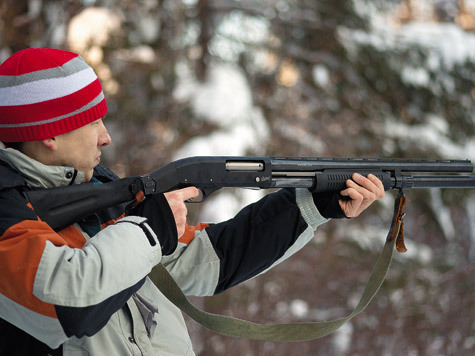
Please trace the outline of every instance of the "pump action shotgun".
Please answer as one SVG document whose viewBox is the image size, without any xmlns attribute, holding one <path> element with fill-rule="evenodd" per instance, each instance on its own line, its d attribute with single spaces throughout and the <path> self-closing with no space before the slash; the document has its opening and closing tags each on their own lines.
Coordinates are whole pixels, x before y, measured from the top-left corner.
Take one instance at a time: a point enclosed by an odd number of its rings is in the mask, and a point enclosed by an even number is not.
<svg viewBox="0 0 475 356">
<path fill-rule="evenodd" d="M 147 196 L 191 186 L 197 187 L 202 194 L 195 202 L 204 201 L 212 192 L 225 187 L 254 188 L 258 189 L 281 188 L 307 188 L 314 192 L 340 191 L 346 188 L 346 182 L 356 172 L 366 176 L 372 174 L 378 177 L 383 183 L 385 190 L 394 189 L 402 190 L 422 188 L 475 188 L 475 177 L 472 173 L 474 168 L 470 160 L 402 159 L 311 157 L 252 157 L 230 156 L 197 156 L 174 161 L 143 176 L 127 177 L 103 184 L 87 183 L 63 187 L 24 191 L 39 217 L 57 231 L 77 222 L 89 215 L 119 204 L 133 201 L 138 193 L 142 192 Z"/>
</svg>

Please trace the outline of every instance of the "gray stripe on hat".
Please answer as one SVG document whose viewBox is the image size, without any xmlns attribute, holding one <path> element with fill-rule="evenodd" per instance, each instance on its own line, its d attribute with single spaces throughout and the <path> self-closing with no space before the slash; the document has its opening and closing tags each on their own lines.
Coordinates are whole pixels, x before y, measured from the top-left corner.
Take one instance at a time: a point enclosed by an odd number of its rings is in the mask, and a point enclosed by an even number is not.
<svg viewBox="0 0 475 356">
<path fill-rule="evenodd" d="M 24 123 L 8 124 L 0 124 L 0 128 L 12 128 L 27 127 L 40 125 L 52 123 L 72 116 L 78 114 L 87 110 L 93 107 L 101 102 L 104 98 L 103 90 L 99 95 L 86 105 L 75 111 L 64 115 L 49 119 L 35 122 Z"/>
<path fill-rule="evenodd" d="M 51 68 L 28 73 L 22 75 L 12 76 L 0 75 L 0 88 L 11 87 L 23 84 L 45 79 L 60 78 L 65 77 L 90 67 L 80 56 L 79 56 L 72 59 L 61 66 Z"/>
</svg>

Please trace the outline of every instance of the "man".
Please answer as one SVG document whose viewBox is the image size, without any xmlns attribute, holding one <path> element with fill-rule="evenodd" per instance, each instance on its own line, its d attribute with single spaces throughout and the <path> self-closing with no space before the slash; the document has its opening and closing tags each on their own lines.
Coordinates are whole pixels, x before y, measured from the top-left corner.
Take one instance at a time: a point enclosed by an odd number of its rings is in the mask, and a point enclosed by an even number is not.
<svg viewBox="0 0 475 356">
<path fill-rule="evenodd" d="M 53 230 L 36 216 L 34 209 L 21 193 L 27 189 L 55 187 L 92 181 L 100 184 L 117 178 L 111 171 L 99 165 L 102 148 L 112 142 L 102 120 L 107 110 L 101 86 L 93 70 L 77 54 L 55 49 L 26 49 L 13 55 L 0 66 L 0 216 L 0 354 L 21 355 L 194 355 L 192 347 L 181 312 L 164 297 L 146 276 L 156 264 L 163 263 L 183 290 L 190 295 L 213 295 L 257 275 L 292 255 L 312 238 L 317 227 L 329 218 L 357 216 L 374 201 L 384 196 L 383 186 L 376 177 L 355 175 L 341 194 L 350 198 L 346 201 L 339 200 L 336 194 L 313 194 L 307 189 L 282 189 L 245 208 L 229 221 L 217 224 L 186 225 L 186 200 L 197 195 L 197 189 L 192 187 L 148 198 L 126 215 L 124 206 L 118 206 L 87 218 L 58 232 Z"/>
</svg>

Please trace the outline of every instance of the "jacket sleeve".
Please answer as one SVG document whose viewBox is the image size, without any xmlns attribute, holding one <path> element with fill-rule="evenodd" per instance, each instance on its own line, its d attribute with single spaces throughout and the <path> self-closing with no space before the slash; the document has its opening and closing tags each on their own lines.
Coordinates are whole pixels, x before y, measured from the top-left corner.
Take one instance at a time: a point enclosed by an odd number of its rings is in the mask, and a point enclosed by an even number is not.
<svg viewBox="0 0 475 356">
<path fill-rule="evenodd" d="M 156 236 L 146 223 L 144 218 L 130 217 L 122 219 L 117 223 L 106 228 L 85 243 L 84 237 L 76 227 L 72 226 L 58 233 L 54 232 L 47 224 L 38 219 L 32 208 L 18 191 L 11 189 L 0 192 L 0 267 L 2 271 L 0 278 L 0 317 L 53 348 L 57 347 L 71 336 L 93 335 L 105 325 L 113 313 L 123 306 L 129 297 L 143 285 L 146 275 L 162 258 L 159 243 L 154 246 L 148 241 L 151 235 L 156 241 Z"/>
<path fill-rule="evenodd" d="M 267 195 L 259 201 L 244 208 L 232 219 L 222 223 L 207 225 L 201 224 L 194 232 L 194 236 L 188 238 L 189 241 L 180 244 L 174 255 L 164 257 L 163 262 L 179 284 L 187 294 L 196 295 L 210 295 L 219 293 L 235 285 L 266 271 L 289 257 L 299 250 L 312 239 L 318 226 L 327 221 L 320 214 L 315 206 L 311 193 L 306 189 L 283 189 L 277 192 Z"/>
</svg>

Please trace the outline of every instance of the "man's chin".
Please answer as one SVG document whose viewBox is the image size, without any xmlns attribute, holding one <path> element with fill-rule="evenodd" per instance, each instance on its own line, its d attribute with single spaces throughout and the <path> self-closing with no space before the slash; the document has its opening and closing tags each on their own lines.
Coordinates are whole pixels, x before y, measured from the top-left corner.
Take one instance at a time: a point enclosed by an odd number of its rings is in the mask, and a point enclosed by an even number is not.
<svg viewBox="0 0 475 356">
<path fill-rule="evenodd" d="M 89 182 L 92 179 L 93 175 L 93 169 L 87 172 L 85 172 L 84 178 L 82 182 L 83 183 Z"/>
</svg>

